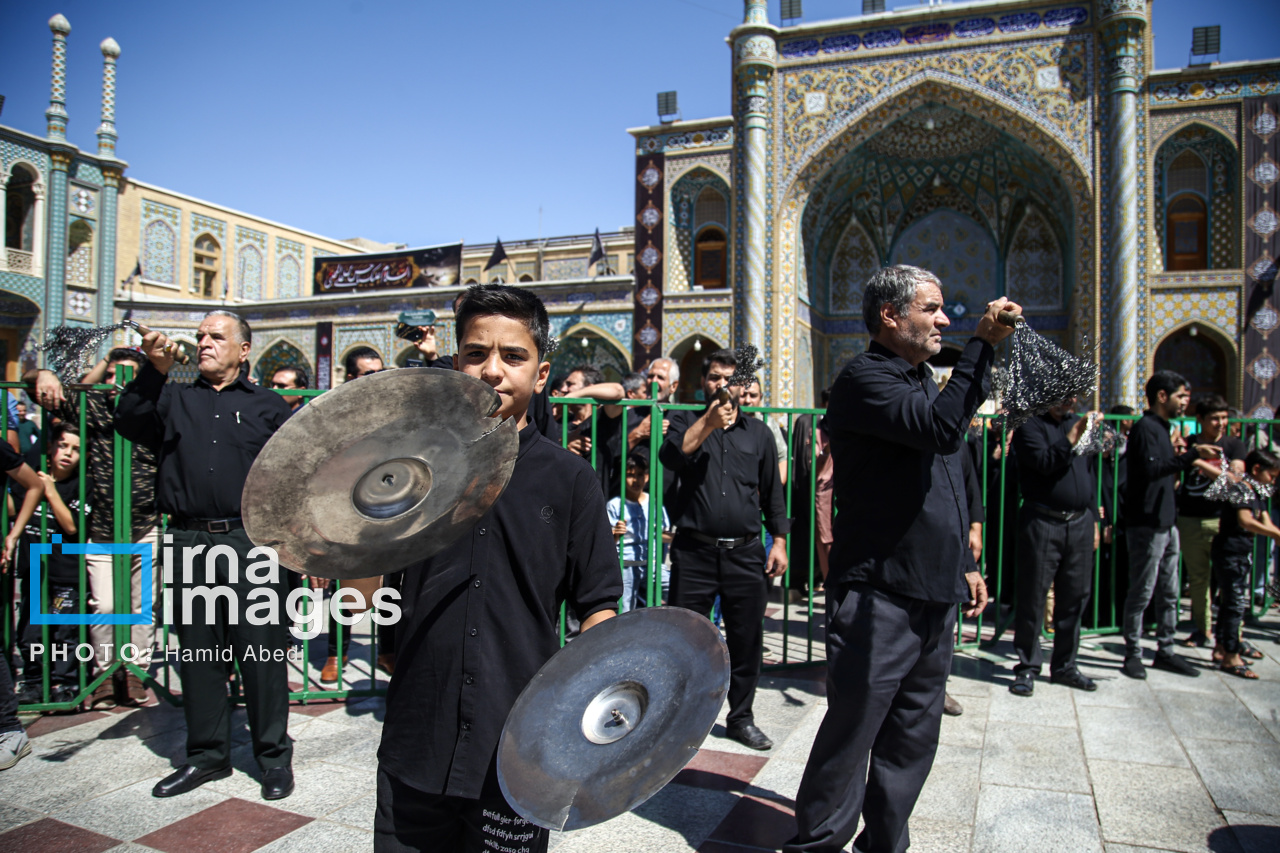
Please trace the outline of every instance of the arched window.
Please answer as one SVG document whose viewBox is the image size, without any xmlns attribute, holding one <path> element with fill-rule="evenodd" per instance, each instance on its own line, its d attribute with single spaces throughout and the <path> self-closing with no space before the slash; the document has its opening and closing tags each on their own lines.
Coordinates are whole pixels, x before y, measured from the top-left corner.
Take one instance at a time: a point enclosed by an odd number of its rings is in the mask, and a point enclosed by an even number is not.
<svg viewBox="0 0 1280 853">
<path fill-rule="evenodd" d="M 77 284 L 92 286 L 94 281 L 93 270 L 93 226 L 88 220 L 74 219 L 68 230 L 68 253 L 65 271 L 67 281 Z"/>
<path fill-rule="evenodd" d="M 1207 216 L 1204 200 L 1192 192 L 1184 192 L 1170 201 L 1167 213 L 1167 244 L 1166 257 L 1168 270 L 1207 270 Z"/>
<path fill-rule="evenodd" d="M 20 165 L 15 165 L 6 183 L 6 214 L 5 247 L 29 252 L 33 250 L 35 196 L 34 192 L 35 176 L 27 169 Z"/>
<path fill-rule="evenodd" d="M 1185 191 L 1192 191 L 1204 196 L 1208 196 L 1208 171 L 1204 160 L 1192 150 L 1185 150 L 1173 160 L 1168 169 L 1166 188 L 1166 197 L 1171 198 Z"/>
<path fill-rule="evenodd" d="M 695 285 L 704 288 L 724 288 L 726 278 L 725 269 L 726 242 L 724 232 L 717 228 L 709 227 L 698 234 L 695 246 Z"/>
<path fill-rule="evenodd" d="M 522 274 L 519 278 L 519 282 L 523 283 L 530 282 L 534 282 L 532 275 L 525 273 L 527 274 Z"/>
<path fill-rule="evenodd" d="M 211 235 L 204 233 L 197 238 L 193 253 L 193 268 L 192 293 L 206 297 L 214 297 L 216 281 L 220 265 L 220 245 Z"/>
<path fill-rule="evenodd" d="M 694 218 L 694 227 L 695 231 L 705 224 L 712 223 L 723 225 L 727 225 L 727 203 L 723 194 L 712 187 L 705 187 L 698 195 L 695 203 Z"/>
</svg>

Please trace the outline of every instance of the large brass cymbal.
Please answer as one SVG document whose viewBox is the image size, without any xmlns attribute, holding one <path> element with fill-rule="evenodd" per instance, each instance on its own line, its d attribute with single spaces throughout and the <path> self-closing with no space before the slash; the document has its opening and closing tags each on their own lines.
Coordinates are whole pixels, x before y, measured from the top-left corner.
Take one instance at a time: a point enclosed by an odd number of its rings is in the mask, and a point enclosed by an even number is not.
<svg viewBox="0 0 1280 853">
<path fill-rule="evenodd" d="M 289 419 L 265 445 L 248 474 L 242 497 L 242 513 L 247 534 L 255 544 L 276 549 L 281 565 L 305 574 L 338 579 L 364 578 L 392 572 L 437 552 L 466 533 L 497 499 L 511 479 L 519 444 L 515 420 L 490 418 L 500 405 L 498 394 L 486 383 L 460 372 L 430 368 L 405 368 L 367 375 L 319 396 Z"/>
<path fill-rule="evenodd" d="M 497 768 L 501 789 L 510 805 L 527 820 L 548 829 L 569 830 L 594 825 L 637 807 L 663 788 L 693 757 L 712 728 L 728 688 L 730 672 L 728 652 L 720 633 L 706 617 L 679 607 L 651 607 L 630 611 L 592 627 L 553 656 L 526 687 L 507 718 L 498 749 Z"/>
</svg>

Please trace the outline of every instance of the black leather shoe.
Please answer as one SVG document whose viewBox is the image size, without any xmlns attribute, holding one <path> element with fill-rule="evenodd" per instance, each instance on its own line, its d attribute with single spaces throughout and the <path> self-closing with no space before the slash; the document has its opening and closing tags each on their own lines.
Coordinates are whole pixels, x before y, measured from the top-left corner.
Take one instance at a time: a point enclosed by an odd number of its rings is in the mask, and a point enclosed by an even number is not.
<svg viewBox="0 0 1280 853">
<path fill-rule="evenodd" d="M 943 713 L 948 716 L 957 717 L 963 715 L 963 706 L 949 694 L 944 694 L 944 700 Z"/>
<path fill-rule="evenodd" d="M 767 750 L 773 747 L 773 743 L 755 724 L 749 724 L 736 725 L 727 729 L 726 736 L 752 749 L 759 750 Z"/>
<path fill-rule="evenodd" d="M 1072 669 L 1060 673 L 1052 674 L 1050 678 L 1051 683 L 1067 686 L 1071 688 L 1089 692 L 1096 691 L 1097 687 L 1096 683 L 1076 669 Z"/>
<path fill-rule="evenodd" d="M 288 797 L 294 791 L 294 779 L 291 766 L 268 768 L 263 774 L 261 789 L 262 798 L 266 800 L 276 800 Z"/>
<path fill-rule="evenodd" d="M 1125 657 L 1121 670 L 1128 677 L 1141 680 L 1147 678 L 1146 670 L 1143 664 L 1140 656 L 1130 655 Z"/>
<path fill-rule="evenodd" d="M 1157 653 L 1153 665 L 1156 668 L 1189 677 L 1199 677 L 1199 671 L 1184 658 L 1172 653 Z"/>
<path fill-rule="evenodd" d="M 1015 673 L 1015 681 L 1009 686 L 1009 691 L 1015 695 L 1023 697 L 1029 697 L 1033 695 L 1034 689 L 1034 675 L 1029 669 Z"/>
<path fill-rule="evenodd" d="M 230 777 L 233 769 L 229 766 L 217 769 L 205 770 L 189 765 L 184 765 L 176 771 L 156 784 L 152 792 L 153 797 L 164 798 L 180 795 L 199 787 L 207 782 Z"/>
</svg>

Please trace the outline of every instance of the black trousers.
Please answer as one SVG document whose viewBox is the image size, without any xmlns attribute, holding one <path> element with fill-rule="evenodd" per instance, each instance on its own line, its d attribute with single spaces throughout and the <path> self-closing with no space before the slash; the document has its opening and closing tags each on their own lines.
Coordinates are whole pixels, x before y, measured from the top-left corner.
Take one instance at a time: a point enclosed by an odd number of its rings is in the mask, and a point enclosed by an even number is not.
<svg viewBox="0 0 1280 853">
<path fill-rule="evenodd" d="M 763 545 L 755 539 L 735 548 L 724 549 L 677 534 L 671 546 L 672 574 L 669 603 L 706 615 L 711 612 L 716 595 L 720 596 L 731 669 L 727 722 L 729 726 L 753 723 L 753 701 L 761 670 L 763 646 L 763 619 L 767 603 L 767 584 L 765 576 L 765 555 Z"/>
<path fill-rule="evenodd" d="M 1082 619 L 1092 588 L 1094 517 L 1090 512 L 1069 522 L 1047 517 L 1024 507 L 1021 519 L 1017 563 L 1017 596 L 1014 645 L 1019 659 L 1014 672 L 1030 671 L 1038 675 L 1043 662 L 1040 635 L 1045 613 L 1046 596 L 1052 584 L 1055 591 L 1053 652 L 1049 669 L 1054 675 L 1075 669 Z"/>
<path fill-rule="evenodd" d="M 797 797 L 796 814 L 798 833 L 783 850 L 837 853 L 853 838 L 860 814 L 866 823 L 853 848 L 864 853 L 900 853 L 909 847 L 908 820 L 930 771 L 937 746 L 954 637 L 956 605 L 921 601 L 879 590 L 866 583 L 852 583 L 827 592 L 828 709 L 815 738 Z"/>
<path fill-rule="evenodd" d="M 1218 618 L 1215 630 L 1217 644 L 1228 654 L 1238 654 L 1241 648 L 1240 633 L 1249 602 L 1250 584 L 1252 577 L 1252 554 L 1225 554 L 1219 549 L 1215 549 L 1213 564 L 1219 587 L 1219 601 Z"/>
<path fill-rule="evenodd" d="M 456 851 L 460 853 L 493 853 L 498 850 L 516 853 L 546 853 L 550 832 L 521 818 L 504 799 L 480 800 L 425 793 L 405 783 L 379 767 L 377 775 L 377 801 L 374 825 L 374 853 L 408 853 L 412 851 Z"/>
<path fill-rule="evenodd" d="M 258 583 L 247 579 L 245 570 L 252 562 L 261 562 L 261 556 L 247 557 L 253 546 L 243 529 L 214 534 L 201 531 L 173 530 L 174 564 L 173 600 L 176 625 L 182 648 L 181 682 L 187 733 L 187 763 L 202 769 L 222 768 L 230 763 L 231 735 L 227 682 L 234 663 L 238 663 L 255 758 L 263 769 L 291 765 L 292 742 L 287 733 L 289 689 L 285 656 L 291 646 L 284 607 L 287 593 L 286 569 L 281 568 L 276 583 Z M 188 588 L 206 586 L 206 558 L 211 547 L 226 545 L 239 557 L 237 582 L 230 582 L 227 558 L 214 557 L 213 585 L 227 587 L 234 598 L 197 596 L 184 595 Z M 264 592 L 277 597 L 276 619 L 269 624 L 255 625 L 255 608 L 268 600 Z M 194 571 L 191 584 L 182 580 L 183 549 L 203 545 L 205 550 L 192 560 Z"/>
<path fill-rule="evenodd" d="M 71 624 L 40 625 L 29 623 L 23 627 L 20 645 L 23 662 L 23 683 L 27 685 L 40 687 L 43 682 L 43 664 L 48 661 L 50 676 L 50 687 L 78 686 L 79 668 L 84 665 L 76 659 L 75 651 L 79 643 L 79 626 Z M 48 587 L 51 600 L 42 602 L 41 609 L 44 613 L 64 615 L 77 614 L 80 610 L 79 582 L 71 583 L 50 580 Z M 22 609 L 29 613 L 30 599 L 24 598 Z M 43 591 L 31 591 L 28 577 L 27 589 L 35 596 Z M 43 648 L 42 652 L 36 654 L 36 648 Z M 48 643 L 44 640 L 47 627 Z"/>
</svg>

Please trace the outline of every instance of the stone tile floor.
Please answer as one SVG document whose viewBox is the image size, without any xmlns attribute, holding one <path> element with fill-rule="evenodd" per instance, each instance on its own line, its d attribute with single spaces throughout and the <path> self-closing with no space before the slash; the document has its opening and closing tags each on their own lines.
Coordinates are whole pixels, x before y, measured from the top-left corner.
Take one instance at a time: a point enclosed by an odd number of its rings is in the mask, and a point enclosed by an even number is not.
<svg viewBox="0 0 1280 853">
<path fill-rule="evenodd" d="M 1255 853 L 1280 850 L 1280 644 L 1280 617 L 1273 615 L 1245 633 L 1268 657 L 1254 666 L 1262 680 L 1246 682 L 1208 668 L 1209 650 L 1186 651 L 1204 665 L 1194 680 L 1152 670 L 1147 681 L 1131 681 L 1118 673 L 1120 645 L 1113 637 L 1085 642 L 1081 667 L 1101 685 L 1096 693 L 1085 694 L 1039 681 L 1030 700 L 1009 694 L 1011 650 L 1006 640 L 980 656 L 957 655 L 948 689 L 966 706 L 964 716 L 945 719 L 934 769 L 911 819 L 912 850 L 1137 853 L 1180 851 Z M 159 801 L 150 796 L 151 785 L 183 760 L 182 712 L 161 703 L 140 709 L 41 717 L 31 722 L 33 754 L 0 776 L 0 850 L 39 851 L 307 852 L 370 851 L 376 756 L 384 704 L 377 698 L 293 706 L 297 791 L 291 798 L 270 804 L 261 801 L 242 710 L 236 711 L 235 775 L 181 797 Z M 825 704 L 822 669 L 776 671 L 763 679 L 756 703 L 757 721 L 778 745 L 760 754 L 723 738 L 723 717 L 694 761 L 664 790 L 632 812 L 595 827 L 551 837 L 555 853 L 691 850 L 724 853 L 776 849 L 794 832 L 793 799 Z M 357 687 L 368 685 L 368 667 L 353 661 L 348 670 Z M 769 644 L 782 656 L 777 621 Z"/>
</svg>

